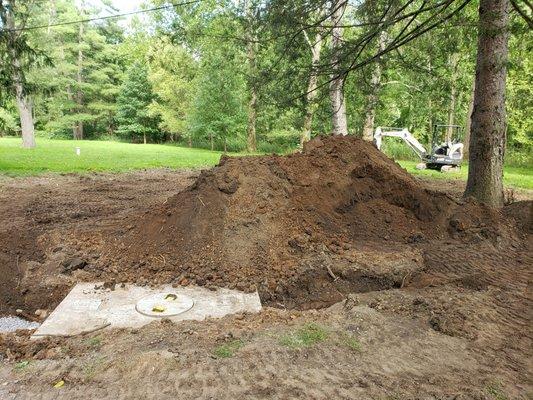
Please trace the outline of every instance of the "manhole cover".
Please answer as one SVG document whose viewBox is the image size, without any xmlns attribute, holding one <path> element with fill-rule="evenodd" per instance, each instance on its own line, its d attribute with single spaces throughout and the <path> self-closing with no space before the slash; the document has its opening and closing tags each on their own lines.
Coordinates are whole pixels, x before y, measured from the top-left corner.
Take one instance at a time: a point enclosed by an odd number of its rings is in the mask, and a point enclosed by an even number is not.
<svg viewBox="0 0 533 400">
<path fill-rule="evenodd" d="M 136 310 L 141 314 L 152 317 L 168 317 L 177 315 L 185 312 L 192 308 L 194 304 L 194 300 L 188 296 L 171 292 L 162 292 L 147 296 L 138 301 L 136 305 Z"/>
</svg>

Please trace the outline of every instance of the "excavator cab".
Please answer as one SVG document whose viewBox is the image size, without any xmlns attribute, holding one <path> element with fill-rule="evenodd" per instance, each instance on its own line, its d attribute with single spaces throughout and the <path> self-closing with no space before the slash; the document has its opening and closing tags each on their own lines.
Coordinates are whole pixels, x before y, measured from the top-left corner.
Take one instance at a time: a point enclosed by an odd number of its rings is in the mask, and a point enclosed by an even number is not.
<svg viewBox="0 0 533 400">
<path fill-rule="evenodd" d="M 426 155 L 425 160 L 426 168 L 447 171 L 459 168 L 463 159 L 463 144 L 461 141 L 463 134 L 463 127 L 456 125 L 448 125 L 436 124 L 433 128 L 431 139 L 431 153 Z"/>
</svg>

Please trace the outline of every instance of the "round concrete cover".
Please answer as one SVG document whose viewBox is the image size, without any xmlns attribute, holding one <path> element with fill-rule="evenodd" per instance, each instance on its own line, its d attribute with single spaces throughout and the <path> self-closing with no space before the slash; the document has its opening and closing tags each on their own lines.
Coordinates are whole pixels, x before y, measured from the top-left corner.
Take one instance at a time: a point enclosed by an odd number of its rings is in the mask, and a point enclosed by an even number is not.
<svg viewBox="0 0 533 400">
<path fill-rule="evenodd" d="M 161 292 L 147 296 L 138 301 L 136 305 L 136 310 L 141 314 L 152 317 L 168 317 L 177 315 L 185 312 L 192 308 L 194 304 L 194 300 L 188 296 L 172 292 Z"/>
</svg>

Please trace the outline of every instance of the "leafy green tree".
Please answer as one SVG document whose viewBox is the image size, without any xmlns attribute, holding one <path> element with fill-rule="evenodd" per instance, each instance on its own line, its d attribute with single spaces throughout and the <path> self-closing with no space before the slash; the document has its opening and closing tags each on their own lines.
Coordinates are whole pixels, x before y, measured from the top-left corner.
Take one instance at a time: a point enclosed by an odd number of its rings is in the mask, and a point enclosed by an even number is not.
<svg viewBox="0 0 533 400">
<path fill-rule="evenodd" d="M 173 44 L 167 36 L 157 36 L 152 40 L 146 56 L 148 63 L 148 77 L 155 95 L 149 110 L 161 116 L 160 129 L 169 134 L 170 140 L 177 140 L 181 138 L 186 138 L 190 147 L 192 144 L 192 137 L 187 127 L 187 119 L 192 105 L 193 81 L 197 71 L 197 64 L 187 50 L 181 45 Z"/>
<path fill-rule="evenodd" d="M 37 133 L 55 137 L 96 137 L 118 133 L 125 138 L 154 141 L 169 140 L 222 149 L 224 143 L 232 150 L 253 149 L 254 136 L 260 151 L 289 151 L 299 145 L 299 132 L 305 139 L 332 131 L 332 109 L 329 97 L 331 80 L 336 70 L 341 73 L 349 132 L 369 139 L 375 125 L 406 126 L 422 141 L 428 142 L 433 124 L 451 122 L 467 126 L 471 114 L 479 0 L 472 1 L 453 16 L 447 15 L 462 2 L 455 2 L 448 7 L 419 0 L 367 0 L 348 3 L 342 17 L 343 38 L 335 48 L 338 54 L 333 58 L 331 4 L 345 4 L 341 1 L 278 0 L 234 2 L 229 0 L 205 1 L 181 7 L 170 7 L 131 18 L 127 36 L 116 18 L 79 23 L 80 15 L 90 19 L 113 12 L 110 1 L 38 0 L 2 0 L 2 5 L 16 4 L 15 27 L 42 27 L 18 32 L 19 44 L 31 51 L 20 53 L 22 79 L 14 79 L 12 58 L 6 46 L 11 36 L 0 28 L 0 75 L 3 98 L 0 113 L 2 134 L 16 134 L 21 129 L 12 124 L 20 118 L 13 84 L 21 80 Z M 508 128 L 508 146 L 513 148 L 513 160 L 531 159 L 531 102 L 529 92 L 531 77 L 531 32 L 517 12 L 511 14 L 511 31 L 507 96 Z M 434 23 L 447 14 L 440 25 L 390 51 L 388 47 L 422 24 L 432 14 Z M 138 103 L 141 91 L 147 95 L 136 109 L 142 116 L 125 110 L 132 103 L 124 92 L 127 88 L 137 92 L 134 97 Z M 139 68 L 140 63 L 148 89 L 131 72 Z M 34 61 L 45 53 L 53 63 L 37 66 Z M 148 6 L 168 4 L 163 0 L 147 0 Z M 409 156 L 409 149 L 405 148 L 398 156 Z M 382 57 L 375 55 L 383 50 L 388 50 Z M 134 90 L 132 80 L 140 84 Z M 122 85 L 126 77 L 129 85 Z"/>
<path fill-rule="evenodd" d="M 509 64 L 509 72 L 507 84 L 508 141 L 509 145 L 517 151 L 521 151 L 531 164 L 531 154 L 533 150 L 533 99 L 531 95 L 531 82 L 533 82 L 533 51 L 532 47 L 533 39 L 533 31 L 529 29 L 525 21 L 519 16 L 515 14 L 511 27 L 511 31 L 512 35 L 510 39 L 509 46 L 510 57 Z"/>
<path fill-rule="evenodd" d="M 246 97 L 245 93 L 246 83 L 243 76 L 240 72 L 243 62 L 242 53 L 233 51 L 229 46 L 224 46 L 214 43 L 207 43 L 203 48 L 202 59 L 197 78 L 195 82 L 196 90 L 189 125 L 194 138 L 201 141 L 209 141 L 211 149 L 215 149 L 215 142 L 221 143 L 225 151 L 230 144 L 232 149 L 241 149 L 245 147 L 246 139 Z"/>
<path fill-rule="evenodd" d="M 30 1 L 0 0 L 0 87 L 14 97 L 17 107 L 20 120 L 23 144 L 26 149 L 35 147 L 34 123 L 33 118 L 33 105 L 30 96 L 31 89 L 26 77 L 29 70 L 39 58 L 40 54 L 29 43 L 28 37 L 23 28 L 32 12 L 37 13 L 39 5 L 35 2 Z"/>
<path fill-rule="evenodd" d="M 154 99 L 154 95 L 147 75 L 148 75 L 146 66 L 140 62 L 136 62 L 130 66 L 126 73 L 126 77 L 117 99 L 117 115 L 118 127 L 117 132 L 120 136 L 137 141 L 142 137 L 144 143 L 146 144 L 148 140 L 156 142 L 162 140 L 163 136 L 159 128 L 160 119 L 151 112 L 149 108 Z"/>
</svg>

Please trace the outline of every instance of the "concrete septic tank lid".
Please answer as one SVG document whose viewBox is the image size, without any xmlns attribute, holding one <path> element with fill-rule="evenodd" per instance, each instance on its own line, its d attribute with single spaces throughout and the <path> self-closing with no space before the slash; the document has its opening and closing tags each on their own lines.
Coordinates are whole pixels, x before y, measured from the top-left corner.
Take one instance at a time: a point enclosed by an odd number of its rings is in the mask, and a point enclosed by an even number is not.
<svg viewBox="0 0 533 400">
<path fill-rule="evenodd" d="M 161 318 L 168 318 L 175 322 L 190 320 L 202 321 L 208 318 L 220 318 L 226 315 L 245 312 L 250 313 L 260 312 L 262 308 L 258 293 L 246 293 L 224 288 L 219 288 L 213 291 L 203 287 L 190 286 L 174 288 L 168 285 L 155 288 L 132 285 L 119 286 L 112 290 L 102 288 L 103 282 L 83 282 L 76 285 L 30 338 L 37 339 L 47 336 L 71 336 L 91 332 L 108 327 L 113 328 L 139 328 Z"/>
<path fill-rule="evenodd" d="M 150 317 L 169 317 L 181 314 L 191 309 L 194 305 L 194 300 L 190 297 L 185 295 L 172 292 L 160 292 L 144 297 L 138 301 L 135 308 L 137 312 Z"/>
</svg>

